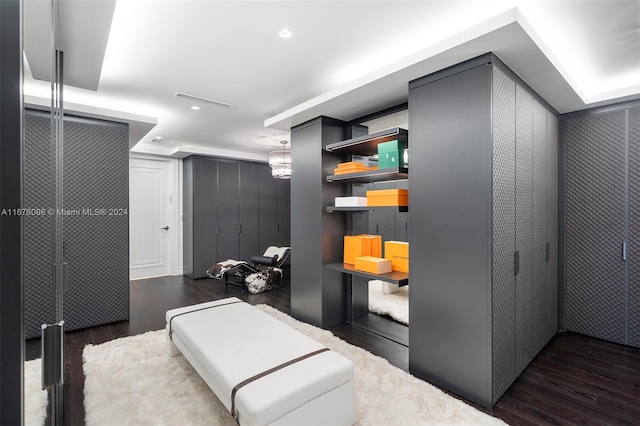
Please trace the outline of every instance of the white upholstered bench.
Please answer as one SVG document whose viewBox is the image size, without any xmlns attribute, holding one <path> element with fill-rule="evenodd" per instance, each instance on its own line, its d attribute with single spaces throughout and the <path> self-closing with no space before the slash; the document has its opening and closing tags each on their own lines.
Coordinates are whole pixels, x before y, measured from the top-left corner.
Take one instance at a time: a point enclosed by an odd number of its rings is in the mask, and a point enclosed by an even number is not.
<svg viewBox="0 0 640 426">
<path fill-rule="evenodd" d="M 355 423 L 353 363 L 348 359 L 245 302 L 234 297 L 171 310 L 166 313 L 168 350 L 171 357 L 182 353 L 238 422 L 242 425 L 348 425 Z"/>
</svg>

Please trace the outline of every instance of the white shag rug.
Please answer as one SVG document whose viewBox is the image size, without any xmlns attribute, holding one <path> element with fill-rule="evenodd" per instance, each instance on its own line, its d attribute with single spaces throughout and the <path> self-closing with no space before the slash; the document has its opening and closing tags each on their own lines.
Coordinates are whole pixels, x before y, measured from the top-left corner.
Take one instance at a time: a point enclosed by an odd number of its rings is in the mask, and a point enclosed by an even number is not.
<svg viewBox="0 0 640 426">
<path fill-rule="evenodd" d="M 24 390 L 25 396 L 24 401 L 25 413 L 25 425 L 32 426 L 40 426 L 45 423 L 48 400 L 48 395 L 46 390 L 42 390 L 41 385 L 41 358 L 24 362 Z"/>
<path fill-rule="evenodd" d="M 409 286 L 400 287 L 397 292 L 389 294 L 384 294 L 382 290 L 383 283 L 377 280 L 369 281 L 369 311 L 381 315 L 386 315 L 403 324 L 409 325 Z"/>
<path fill-rule="evenodd" d="M 84 348 L 83 361 L 86 378 L 84 387 L 86 419 L 87 425 L 226 425 L 235 425 L 234 421 L 223 405 L 182 356 L 170 358 L 166 353 L 165 330 L 159 330 L 136 336 L 123 338 L 95 346 L 89 345 Z M 492 417 L 448 395 L 431 385 L 393 366 L 386 360 L 341 340 L 328 331 L 298 321 L 266 305 L 257 305 L 258 308 L 352 360 L 355 365 L 356 425 L 420 425 L 435 424 L 504 425 L 503 421 Z"/>
</svg>

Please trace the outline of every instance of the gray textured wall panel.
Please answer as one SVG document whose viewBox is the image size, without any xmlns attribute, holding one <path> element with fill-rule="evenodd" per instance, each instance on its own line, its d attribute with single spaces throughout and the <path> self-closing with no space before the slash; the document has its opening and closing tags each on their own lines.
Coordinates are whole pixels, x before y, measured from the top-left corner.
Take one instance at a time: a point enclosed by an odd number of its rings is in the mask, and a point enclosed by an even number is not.
<svg viewBox="0 0 640 426">
<path fill-rule="evenodd" d="M 193 224 L 193 203 L 194 167 L 194 157 L 184 158 L 183 165 L 183 248 L 184 275 L 193 279 L 194 245 Z"/>
<path fill-rule="evenodd" d="M 532 323 L 532 346 L 534 355 L 542 349 L 547 341 L 547 267 L 546 252 L 547 230 L 547 110 L 538 102 L 534 101 L 533 120 L 533 278 L 533 293 L 532 306 L 533 310 Z"/>
<path fill-rule="evenodd" d="M 65 124 L 65 167 L 64 171 L 65 189 L 64 203 L 67 209 L 106 209 L 107 215 L 91 216 L 65 216 L 65 257 L 68 263 L 68 289 L 64 297 L 64 311 L 65 327 L 70 330 L 129 319 L 129 253 L 128 214 L 108 214 L 114 210 L 121 211 L 128 210 L 129 197 L 128 178 L 128 129 L 122 126 L 67 120 Z"/>
<path fill-rule="evenodd" d="M 218 232 L 218 258 L 220 262 L 229 259 L 239 260 L 239 174 L 239 164 L 234 162 L 219 161 L 218 164 Z"/>
<path fill-rule="evenodd" d="M 515 231 L 515 209 L 516 205 L 515 180 L 515 83 L 494 66 L 493 83 L 493 259 L 493 291 L 492 334 L 493 402 L 495 403 L 514 381 L 516 377 L 515 370 L 515 277 L 514 273 Z"/>
<path fill-rule="evenodd" d="M 277 242 L 279 247 L 290 246 L 291 240 L 291 208 L 290 206 L 291 190 L 290 180 L 285 180 L 279 179 L 276 184 L 277 186 L 277 224 L 278 222 L 277 231 Z"/>
<path fill-rule="evenodd" d="M 533 357 L 532 340 L 532 319 L 533 281 L 533 116 L 534 100 L 532 96 L 520 86 L 516 84 L 516 249 L 519 253 L 520 261 L 519 272 L 516 276 L 516 373 L 520 374 L 526 367 Z"/>
<path fill-rule="evenodd" d="M 620 343 L 625 343 L 625 265 L 622 259 L 622 244 L 625 239 L 625 111 L 616 111 L 608 113 L 572 119 L 565 121 L 565 142 L 566 146 L 565 175 L 565 308 L 566 326 L 568 330 Z"/>
<path fill-rule="evenodd" d="M 271 169 L 268 165 L 259 165 L 259 215 L 260 249 L 263 253 L 268 246 L 278 246 L 277 235 L 277 198 L 276 179 L 272 178 Z"/>
<path fill-rule="evenodd" d="M 558 331 L 558 285 L 559 275 L 558 266 L 559 262 L 558 235 L 558 139 L 558 120 L 551 112 L 547 112 L 547 240 L 549 244 L 549 259 L 547 263 L 547 340 L 551 339 Z"/>
<path fill-rule="evenodd" d="M 640 107 L 629 109 L 628 116 L 629 175 L 629 255 L 628 302 L 628 344 L 633 346 L 640 347 Z"/>
<path fill-rule="evenodd" d="M 53 309 L 52 277 L 50 271 L 53 263 L 51 242 L 52 218 L 46 214 L 42 216 L 24 216 L 24 296 L 25 304 L 24 317 L 26 338 L 40 337 L 41 333 L 40 324 L 54 322 Z M 47 209 L 52 206 L 51 193 L 51 154 L 50 131 L 51 121 L 50 117 L 24 114 L 24 207 L 28 209 Z"/>
<path fill-rule="evenodd" d="M 193 192 L 193 224 L 193 279 L 207 277 L 206 270 L 218 261 L 217 247 L 218 243 L 218 236 L 216 232 L 216 226 L 218 222 L 217 207 L 218 203 L 217 186 L 217 162 L 208 158 L 194 157 Z"/>
<path fill-rule="evenodd" d="M 421 167 L 412 167 L 409 192 L 411 211 L 411 232 L 422 237 L 412 239 L 410 254 L 410 280 L 411 284 L 409 341 L 409 366 L 411 373 L 489 407 L 492 401 L 491 293 L 492 267 L 491 223 L 492 219 L 491 197 L 492 181 L 491 158 L 492 152 L 491 129 L 491 68 L 485 64 L 475 68 L 409 90 L 409 114 L 411 157 L 420 159 Z"/>
<path fill-rule="evenodd" d="M 247 163 L 239 163 L 240 179 L 240 221 L 241 229 L 239 247 L 239 259 L 249 261 L 252 256 L 261 255 L 267 247 L 260 249 L 259 238 L 260 234 L 259 205 L 259 170 L 257 164 Z"/>
</svg>

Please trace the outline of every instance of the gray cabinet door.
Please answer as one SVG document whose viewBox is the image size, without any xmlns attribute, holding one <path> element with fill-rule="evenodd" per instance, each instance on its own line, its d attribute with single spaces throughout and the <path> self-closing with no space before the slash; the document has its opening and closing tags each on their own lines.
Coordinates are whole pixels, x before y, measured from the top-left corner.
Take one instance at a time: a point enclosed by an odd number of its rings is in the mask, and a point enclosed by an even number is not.
<svg viewBox="0 0 640 426">
<path fill-rule="evenodd" d="M 268 165 L 259 165 L 259 230 L 260 234 L 259 239 L 260 255 L 270 246 L 277 246 L 277 192 L 276 179 L 272 178 L 271 169 Z"/>
<path fill-rule="evenodd" d="M 640 107 L 629 109 L 628 114 L 629 177 L 629 231 L 628 284 L 628 336 L 627 343 L 640 348 Z"/>
<path fill-rule="evenodd" d="M 558 264 L 559 260 L 558 245 L 558 122 L 556 117 L 551 113 L 547 111 L 547 222 L 547 241 L 549 245 L 549 252 L 546 271 L 547 279 L 547 341 L 553 337 L 558 331 Z"/>
<path fill-rule="evenodd" d="M 619 343 L 625 343 L 625 284 L 626 266 L 622 258 L 622 245 L 625 240 L 626 199 L 625 194 L 625 126 L 626 110 L 612 112 L 566 120 L 564 133 L 566 154 L 565 163 L 565 318 L 567 330 Z"/>
<path fill-rule="evenodd" d="M 30 215 L 23 218 L 24 258 L 24 310 L 25 338 L 39 337 L 41 333 L 41 324 L 54 322 L 53 309 L 52 281 L 51 274 L 43 271 L 50 271 L 53 263 L 51 238 L 52 226 L 51 217 L 45 215 L 39 216 Z M 43 114 L 35 115 L 27 113 L 24 117 L 24 207 L 28 209 L 47 209 L 52 206 L 51 195 L 52 188 L 51 181 L 51 151 L 50 134 L 51 118 Z"/>
<path fill-rule="evenodd" d="M 519 270 L 516 276 L 516 373 L 518 374 L 524 370 L 533 357 L 532 340 L 532 311 L 533 289 L 533 157 L 533 116 L 534 98 L 520 86 L 516 84 L 516 249 L 519 259 Z"/>
<path fill-rule="evenodd" d="M 516 377 L 515 368 L 515 290 L 514 257 L 516 237 L 515 211 L 516 205 L 515 180 L 515 158 L 516 154 L 515 135 L 515 83 L 494 66 L 493 81 L 492 119 L 493 133 L 493 208 L 492 285 L 492 366 L 493 370 L 492 385 L 492 402 L 495 403 L 514 381 Z"/>
<path fill-rule="evenodd" d="M 239 213 L 239 164 L 235 162 L 218 161 L 218 168 L 218 258 L 220 262 L 228 259 L 239 260 L 239 234 L 240 230 Z"/>
<path fill-rule="evenodd" d="M 533 121 L 533 272 L 532 281 L 533 285 L 532 314 L 532 347 L 534 354 L 538 353 L 547 342 L 547 235 L 547 110 L 538 102 L 534 100 Z"/>
<path fill-rule="evenodd" d="M 286 247 L 290 246 L 290 226 L 291 228 L 290 211 L 290 180 L 277 179 L 277 242 L 279 247 Z"/>
<path fill-rule="evenodd" d="M 259 169 L 257 164 L 249 163 L 240 163 L 239 167 L 240 177 L 240 224 L 239 259 L 249 261 L 252 256 L 260 255 L 265 251 L 260 249 L 260 244 L 259 240 L 260 234 L 259 201 Z"/>
<path fill-rule="evenodd" d="M 218 236 L 216 226 L 218 222 L 218 195 L 217 191 L 218 169 L 216 161 L 200 157 L 193 157 L 192 162 L 192 185 L 191 194 L 185 193 L 185 197 L 192 197 L 192 230 L 187 232 L 191 232 L 192 244 L 192 271 L 194 279 L 202 278 L 207 276 L 206 272 L 209 267 L 218 262 L 217 248 L 218 244 Z M 189 260 L 185 251 L 185 261 Z M 185 215 L 189 214 L 185 207 Z M 186 224 L 189 218 L 185 217 Z"/>
</svg>

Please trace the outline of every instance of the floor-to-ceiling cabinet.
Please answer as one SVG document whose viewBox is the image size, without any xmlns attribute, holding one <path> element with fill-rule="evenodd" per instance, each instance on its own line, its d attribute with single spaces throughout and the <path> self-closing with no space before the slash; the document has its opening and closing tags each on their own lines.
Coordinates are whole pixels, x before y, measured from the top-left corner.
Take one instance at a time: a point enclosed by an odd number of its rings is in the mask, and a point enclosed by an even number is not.
<svg viewBox="0 0 640 426">
<path fill-rule="evenodd" d="M 67 116 L 64 120 L 64 211 L 54 211 L 52 207 L 51 188 L 51 144 L 50 140 L 51 118 L 48 113 L 28 110 L 24 116 L 24 206 L 29 213 L 24 216 L 24 248 L 25 334 L 28 338 L 41 336 L 41 325 L 52 322 L 54 293 L 51 272 L 53 265 L 51 236 L 53 215 L 64 215 L 64 257 L 67 264 L 68 282 L 64 298 L 65 329 L 72 330 L 129 319 L 129 239 L 128 126 L 125 124 Z"/>
<path fill-rule="evenodd" d="M 553 110 L 493 55 L 487 55 L 410 83 L 409 97 L 412 164 L 410 186 L 411 241 L 410 356 L 410 371 L 483 405 L 492 406 L 557 331 L 557 260 L 551 258 L 557 255 L 557 176 L 557 121 Z"/>
<path fill-rule="evenodd" d="M 567 330 L 619 343 L 640 346 L 640 294 L 638 256 L 639 249 L 638 230 L 640 226 L 639 208 L 640 164 L 640 107 L 637 103 L 611 110 L 577 113 L 564 117 L 561 126 L 565 149 L 564 238 L 565 249 L 564 278 L 564 322 Z"/>
<path fill-rule="evenodd" d="M 185 275 L 195 279 L 206 277 L 206 271 L 212 264 L 229 259 L 250 261 L 251 256 L 261 255 L 268 246 L 289 246 L 290 225 L 289 198 L 289 181 L 272 178 L 270 168 L 267 164 L 194 156 L 184 159 L 184 251 Z"/>
</svg>

